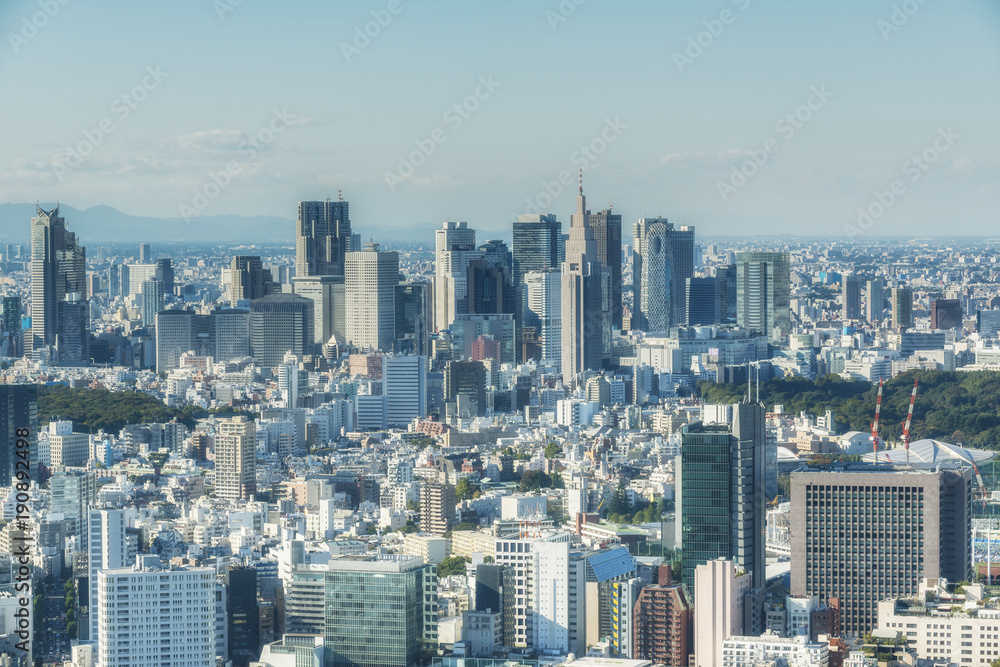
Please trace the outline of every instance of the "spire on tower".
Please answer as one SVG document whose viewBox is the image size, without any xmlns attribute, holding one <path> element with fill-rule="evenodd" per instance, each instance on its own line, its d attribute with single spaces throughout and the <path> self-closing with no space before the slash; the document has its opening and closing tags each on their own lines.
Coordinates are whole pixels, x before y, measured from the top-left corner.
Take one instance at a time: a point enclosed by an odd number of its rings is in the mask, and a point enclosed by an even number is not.
<svg viewBox="0 0 1000 667">
<path fill-rule="evenodd" d="M 579 194 L 582 195 L 583 193 L 583 185 L 582 166 L 579 170 Z"/>
</svg>

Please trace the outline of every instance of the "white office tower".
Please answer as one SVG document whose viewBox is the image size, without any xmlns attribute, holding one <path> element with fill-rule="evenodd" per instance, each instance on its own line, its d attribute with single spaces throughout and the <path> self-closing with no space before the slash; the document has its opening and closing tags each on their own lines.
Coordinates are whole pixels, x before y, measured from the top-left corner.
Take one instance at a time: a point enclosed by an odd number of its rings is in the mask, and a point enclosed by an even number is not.
<svg viewBox="0 0 1000 667">
<path fill-rule="evenodd" d="M 399 282 L 399 256 L 397 252 L 380 252 L 378 244 L 365 244 L 363 251 L 346 253 L 345 297 L 346 343 L 363 350 L 380 351 L 391 351 L 395 335 L 395 289 Z"/>
<path fill-rule="evenodd" d="M 278 389 L 287 408 L 295 408 L 297 404 L 299 381 L 299 377 L 298 358 L 290 352 L 286 352 L 283 362 L 277 369 Z"/>
<path fill-rule="evenodd" d="M 523 321 L 525 327 L 535 327 L 541 344 L 542 362 L 551 363 L 559 370 L 562 358 L 562 342 L 561 273 L 557 268 L 548 270 L 527 272 L 524 278 L 524 289 L 523 302 L 524 306 Z"/>
<path fill-rule="evenodd" d="M 68 524 L 68 533 L 78 537 L 80 546 L 85 543 L 85 536 L 87 529 L 87 518 L 90 505 L 94 503 L 97 493 L 96 476 L 94 472 L 72 471 L 58 471 L 50 478 L 51 506 L 52 512 L 64 515 Z"/>
<path fill-rule="evenodd" d="M 92 602 L 98 599 L 98 575 L 101 570 L 124 568 L 135 559 L 138 550 L 138 542 L 137 535 L 129 535 L 127 529 L 134 527 L 136 513 L 134 509 L 97 509 L 89 511 L 88 526 L 88 556 L 89 598 Z M 99 608 L 91 604 L 90 619 L 90 639 L 98 641 L 99 648 L 98 622 L 100 617 Z"/>
<path fill-rule="evenodd" d="M 737 577 L 735 563 L 730 560 L 716 559 L 698 566 L 694 574 L 695 595 L 694 628 L 694 646 L 696 667 L 716 667 L 723 664 L 723 644 L 728 638 L 743 635 L 743 619 L 744 597 L 750 590 L 751 576 L 748 572 Z"/>
<path fill-rule="evenodd" d="M 98 575 L 96 604 L 91 607 L 98 618 L 98 654 L 97 667 L 135 667 L 139 665 L 169 665 L 173 667 L 214 667 L 216 649 L 215 616 L 215 571 L 211 568 L 165 568 L 157 556 L 137 556 L 135 567 L 101 570 Z"/>
<path fill-rule="evenodd" d="M 221 419 L 216 423 L 215 444 L 215 484 L 217 497 L 226 500 L 248 500 L 256 494 L 256 431 L 254 422 L 242 417 Z"/>
<path fill-rule="evenodd" d="M 449 221 L 443 223 L 442 228 L 436 231 L 435 239 L 434 324 L 437 330 L 442 331 L 451 326 L 457 313 L 468 313 L 468 268 L 470 260 L 483 257 L 484 253 L 476 249 L 475 230 L 468 227 L 467 222 L 455 222 Z"/>
<path fill-rule="evenodd" d="M 427 358 L 422 356 L 392 356 L 384 358 L 383 374 L 386 399 L 387 420 L 390 425 L 406 425 L 415 419 L 427 417 L 427 392 L 426 381 L 428 362 Z"/>
</svg>

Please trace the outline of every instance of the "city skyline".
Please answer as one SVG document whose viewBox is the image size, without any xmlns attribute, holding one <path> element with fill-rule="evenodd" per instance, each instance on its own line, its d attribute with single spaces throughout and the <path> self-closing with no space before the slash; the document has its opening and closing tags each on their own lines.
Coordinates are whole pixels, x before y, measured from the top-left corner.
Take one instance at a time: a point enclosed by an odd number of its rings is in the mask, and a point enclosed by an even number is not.
<svg viewBox="0 0 1000 667">
<path fill-rule="evenodd" d="M 0 202 L 59 201 L 83 208 L 107 205 L 132 215 L 186 219 L 226 214 L 295 217 L 286 202 L 351 193 L 358 225 L 402 229 L 464 219 L 490 237 L 532 206 L 568 220 L 574 194 L 559 174 L 585 167 L 595 212 L 612 200 L 626 222 L 657 215 L 705 230 L 705 234 L 794 233 L 807 223 L 812 234 L 849 238 L 849 227 L 887 191 L 893 202 L 859 236 L 941 233 L 940 220 L 960 218 L 967 233 L 989 233 L 1000 194 L 995 186 L 997 129 L 991 121 L 996 106 L 999 10 L 984 0 L 969 0 L 944 6 L 916 3 L 916 12 L 894 16 L 893 6 L 853 2 L 803 8 L 784 2 L 778 21 L 771 8 L 742 0 L 711 7 L 632 3 L 626 10 L 594 2 L 473 8 L 450 2 L 394 5 L 301 4 L 295 13 L 224 1 L 215 6 L 192 2 L 152 11 L 144 20 L 185 31 L 192 45 L 179 52 L 168 33 L 127 30 L 136 15 L 125 5 L 110 2 L 85 14 L 62 4 L 40 29 L 33 25 L 36 4 L 20 2 L 0 10 L 11 56 L 0 70 L 12 90 L 36 98 L 51 81 L 41 71 L 58 63 L 79 119 L 67 124 L 56 111 L 9 104 L 13 121 L 2 136 L 11 159 L 0 165 Z M 124 59 L 67 52 L 81 33 L 130 49 Z M 582 51 L 571 46 L 626 30 L 633 36 L 613 49 Z M 608 88 L 599 101 L 567 112 L 555 99 Z M 252 39 L 267 39 L 280 48 L 247 52 Z M 329 65 L 320 73 L 294 65 L 301 59 Z M 88 155 L 67 160 L 66 148 L 83 144 Z M 203 93 L 210 104 L 192 107 L 186 100 Z M 3 218 L 0 233 L 15 237 L 12 221 Z M 293 34 L 298 48 L 281 52 Z M 731 171 L 747 163 L 745 180 Z M 101 77 L 86 76 L 100 60 Z M 891 194 L 897 179 L 905 192 Z"/>
</svg>

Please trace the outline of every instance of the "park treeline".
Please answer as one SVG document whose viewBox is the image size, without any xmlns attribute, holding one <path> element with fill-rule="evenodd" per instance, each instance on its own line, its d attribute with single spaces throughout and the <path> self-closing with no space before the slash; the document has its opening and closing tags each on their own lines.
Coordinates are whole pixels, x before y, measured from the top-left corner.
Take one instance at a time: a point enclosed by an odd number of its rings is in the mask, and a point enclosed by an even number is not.
<svg viewBox="0 0 1000 667">
<path fill-rule="evenodd" d="M 900 375 L 884 384 L 880 434 L 888 442 L 899 441 L 909 405 L 914 379 L 919 380 L 910 441 L 929 438 L 986 449 L 1000 449 L 1000 372 L 988 371 L 960 372 L 934 371 L 913 371 Z M 811 380 L 800 377 L 786 377 L 769 381 L 760 385 L 760 399 L 768 411 L 781 404 L 785 413 L 797 415 L 803 411 L 819 417 L 832 409 L 840 433 L 850 430 L 870 431 L 876 405 L 877 385 L 861 380 L 846 380 L 834 374 Z M 747 385 L 700 382 L 697 391 L 706 402 L 716 404 L 740 402 L 746 395 Z"/>
</svg>

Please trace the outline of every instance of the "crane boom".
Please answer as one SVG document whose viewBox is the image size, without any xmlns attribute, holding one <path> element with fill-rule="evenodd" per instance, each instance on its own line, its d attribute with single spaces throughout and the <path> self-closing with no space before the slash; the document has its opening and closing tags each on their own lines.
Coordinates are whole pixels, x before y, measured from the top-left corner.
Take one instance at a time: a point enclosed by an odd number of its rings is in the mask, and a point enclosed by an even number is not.
<svg viewBox="0 0 1000 667">
<path fill-rule="evenodd" d="M 877 398 L 874 421 L 872 423 L 872 432 L 870 438 L 873 444 L 873 448 L 874 462 L 877 463 L 877 456 L 879 440 L 879 434 L 880 414 L 883 392 L 883 380 L 881 377 L 879 381 Z"/>
<path fill-rule="evenodd" d="M 902 440 L 903 440 L 906 453 L 906 463 L 909 464 L 909 456 L 910 430 L 914 409 L 915 400 L 917 396 L 918 383 L 918 379 L 915 378 L 913 387 L 907 416 L 903 431 Z"/>
</svg>

